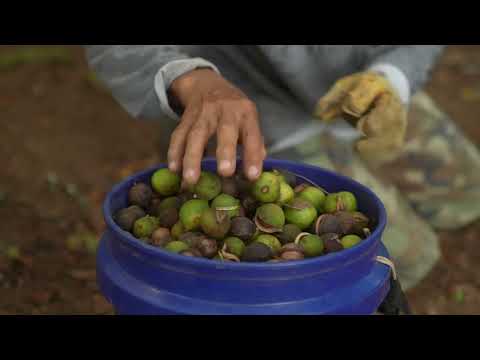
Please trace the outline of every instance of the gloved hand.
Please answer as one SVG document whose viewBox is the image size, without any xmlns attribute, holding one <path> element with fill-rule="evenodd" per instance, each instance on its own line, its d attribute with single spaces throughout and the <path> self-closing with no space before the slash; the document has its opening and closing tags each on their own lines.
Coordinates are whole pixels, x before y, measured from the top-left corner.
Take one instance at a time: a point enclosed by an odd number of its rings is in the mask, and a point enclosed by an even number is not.
<svg viewBox="0 0 480 360">
<path fill-rule="evenodd" d="M 370 72 L 362 72 L 340 79 L 333 87 L 317 104 L 314 115 L 324 121 L 332 121 L 341 116 L 345 118 L 365 136 L 357 142 L 356 147 L 361 156 L 373 166 L 377 166 L 394 159 L 398 156 L 404 144 L 407 125 L 407 113 L 406 108 L 386 78 L 376 73 Z"/>
</svg>

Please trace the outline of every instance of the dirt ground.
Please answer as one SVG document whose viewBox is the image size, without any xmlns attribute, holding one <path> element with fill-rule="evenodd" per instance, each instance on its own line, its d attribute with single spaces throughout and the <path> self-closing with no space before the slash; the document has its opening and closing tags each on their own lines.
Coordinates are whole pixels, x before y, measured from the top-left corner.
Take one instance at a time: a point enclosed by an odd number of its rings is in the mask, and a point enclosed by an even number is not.
<svg viewBox="0 0 480 360">
<path fill-rule="evenodd" d="M 30 56 L 23 64 L 11 55 L 24 46 L 0 46 L 0 243 L 0 314 L 112 314 L 112 309 L 99 293 L 95 281 L 95 246 L 103 228 L 101 207 L 104 196 L 111 186 L 129 174 L 159 162 L 164 145 L 159 142 L 160 124 L 133 120 L 90 76 L 80 46 L 67 46 L 56 48 L 67 52 L 67 57 Z M 408 293 L 415 314 L 480 314 L 480 247 L 476 246 L 480 233 L 480 222 L 458 232 L 442 233 L 443 259 L 423 283 Z M 441 106 L 476 143 L 480 145 L 480 128 L 477 123 L 480 110 L 480 46 L 450 46 L 437 67 L 428 86 L 428 91 Z"/>
</svg>

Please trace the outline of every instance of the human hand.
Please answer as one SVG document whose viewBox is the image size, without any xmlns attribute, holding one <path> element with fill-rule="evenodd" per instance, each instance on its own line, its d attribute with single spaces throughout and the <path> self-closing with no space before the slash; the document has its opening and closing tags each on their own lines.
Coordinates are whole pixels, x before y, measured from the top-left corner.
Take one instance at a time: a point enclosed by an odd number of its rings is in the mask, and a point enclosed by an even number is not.
<svg viewBox="0 0 480 360">
<path fill-rule="evenodd" d="M 209 139 L 216 134 L 217 138 L 217 147 L 216 154 L 219 176 L 230 177 L 235 173 L 236 163 L 237 145 L 241 143 L 244 149 L 243 158 L 243 166 L 246 177 L 252 181 L 256 180 L 262 172 L 263 162 L 266 156 L 266 152 L 263 138 L 261 134 L 256 106 L 245 94 L 218 74 L 210 69 L 198 69 L 181 76 L 172 83 L 170 93 L 180 105 L 185 109 L 179 125 L 172 134 L 168 154 L 169 170 L 176 172 L 183 171 L 183 178 L 186 183 L 192 185 L 198 181 L 200 175 L 202 158 Z"/>
</svg>

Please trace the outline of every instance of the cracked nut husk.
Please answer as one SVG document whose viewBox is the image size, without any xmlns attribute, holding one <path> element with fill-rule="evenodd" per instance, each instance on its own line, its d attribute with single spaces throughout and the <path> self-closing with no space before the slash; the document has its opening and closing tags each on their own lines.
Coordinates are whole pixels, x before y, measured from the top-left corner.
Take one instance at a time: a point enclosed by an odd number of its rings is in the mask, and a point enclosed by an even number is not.
<svg viewBox="0 0 480 360">
<path fill-rule="evenodd" d="M 149 205 L 152 198 L 153 192 L 151 188 L 147 185 L 143 183 L 136 183 L 129 191 L 128 195 L 129 205 L 136 205 L 142 208 L 146 209 Z"/>
</svg>

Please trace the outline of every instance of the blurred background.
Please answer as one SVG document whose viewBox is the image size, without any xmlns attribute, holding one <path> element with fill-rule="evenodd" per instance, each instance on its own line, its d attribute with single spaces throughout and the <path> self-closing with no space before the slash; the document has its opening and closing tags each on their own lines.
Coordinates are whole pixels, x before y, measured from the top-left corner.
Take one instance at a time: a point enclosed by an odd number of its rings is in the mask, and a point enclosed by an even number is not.
<svg viewBox="0 0 480 360">
<path fill-rule="evenodd" d="M 95 250 L 104 226 L 101 206 L 105 195 L 114 184 L 132 173 L 161 162 L 166 145 L 161 140 L 162 127 L 159 123 L 135 121 L 118 105 L 88 69 L 81 46 L 12 46 L 0 45 L 0 314 L 112 314 L 112 309 L 99 293 L 95 280 Z M 480 233 L 480 222 L 456 232 L 441 233 L 443 258 L 433 271 L 419 286 L 407 293 L 416 314 L 480 314 L 480 248 L 477 244 Z M 480 144 L 480 127 L 477 122 L 480 111 L 480 45 L 449 46 L 436 68 L 426 90 L 476 145 Z"/>
</svg>

